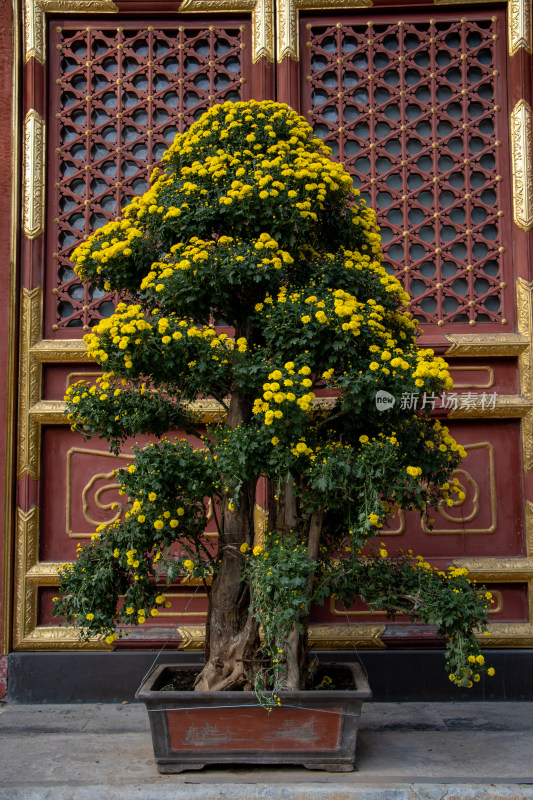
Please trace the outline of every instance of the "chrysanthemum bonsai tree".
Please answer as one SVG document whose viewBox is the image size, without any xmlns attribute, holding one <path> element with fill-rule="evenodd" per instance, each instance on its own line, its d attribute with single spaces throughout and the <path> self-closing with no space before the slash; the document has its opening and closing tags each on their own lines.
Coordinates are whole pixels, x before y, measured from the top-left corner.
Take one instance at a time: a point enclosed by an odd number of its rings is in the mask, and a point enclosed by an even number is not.
<svg viewBox="0 0 533 800">
<path fill-rule="evenodd" d="M 461 568 L 442 573 L 408 552 L 389 557 L 383 545 L 369 545 L 398 508 L 425 509 L 442 501 L 452 504 L 463 499 L 450 476 L 465 453 L 443 426 L 425 411 L 407 412 L 398 403 L 381 411 L 374 400 L 379 390 L 398 398 L 406 391 L 439 394 L 452 386 L 446 363 L 431 351 L 416 348 L 416 324 L 404 308 L 409 300 L 400 283 L 381 266 L 380 240 L 374 214 L 354 190 L 350 176 L 297 113 L 275 102 L 247 102 L 214 106 L 176 140 L 152 175 L 151 188 L 77 248 L 72 256 L 78 275 L 95 286 L 122 294 L 124 301 L 85 338 L 89 353 L 107 371 L 95 382 L 77 382 L 67 393 L 68 416 L 76 430 L 108 439 L 112 453 L 138 432 L 155 434 L 153 443 L 135 450 L 131 466 L 116 473 L 128 506 L 122 520 L 100 528 L 88 546 L 78 548 L 77 562 L 62 569 L 55 613 L 78 626 L 82 637 L 103 636 L 111 644 L 122 629 L 143 623 L 165 603 L 164 588 L 186 574 L 202 581 L 209 597 L 205 665 L 195 685 L 200 691 L 252 687 L 262 695 L 275 688 L 304 688 L 307 668 L 307 629 L 311 601 L 320 602 L 332 591 L 348 605 L 358 595 L 371 607 L 432 624 L 446 640 L 449 678 L 466 687 L 485 670 L 475 635 L 485 628 L 490 595 L 472 585 Z M 259 479 L 269 480 L 268 529 L 263 541 L 254 540 L 254 506 Z M 220 403 L 220 422 L 203 427 L 202 400 Z M 209 508 L 214 509 L 219 542 L 215 551 L 203 535 Z"/>
</svg>

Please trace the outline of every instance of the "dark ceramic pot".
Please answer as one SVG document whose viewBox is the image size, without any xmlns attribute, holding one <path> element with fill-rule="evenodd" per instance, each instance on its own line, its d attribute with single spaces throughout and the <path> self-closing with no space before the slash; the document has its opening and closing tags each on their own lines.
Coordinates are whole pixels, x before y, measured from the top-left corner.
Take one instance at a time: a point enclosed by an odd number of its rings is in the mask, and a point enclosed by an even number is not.
<svg viewBox="0 0 533 800">
<path fill-rule="evenodd" d="M 353 771 L 358 725 L 363 701 L 372 698 L 368 684 L 359 664 L 343 664 L 342 668 L 349 671 L 353 677 L 354 689 L 331 690 L 283 691 L 279 693 L 281 705 L 269 711 L 259 705 L 253 692 L 205 692 L 160 690 L 171 683 L 176 671 L 199 671 L 201 665 L 162 665 L 153 669 L 136 693 L 136 698 L 145 703 L 149 714 L 155 759 L 160 773 L 175 773 L 217 764 L 276 765 L 302 765 L 308 768 L 339 772 Z"/>
</svg>

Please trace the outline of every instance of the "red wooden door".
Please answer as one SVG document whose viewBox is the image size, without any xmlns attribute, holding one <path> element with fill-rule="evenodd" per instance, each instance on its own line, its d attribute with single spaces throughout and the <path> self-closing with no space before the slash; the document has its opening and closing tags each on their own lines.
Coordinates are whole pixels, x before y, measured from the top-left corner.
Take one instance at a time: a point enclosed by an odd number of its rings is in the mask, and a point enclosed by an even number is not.
<svg viewBox="0 0 533 800">
<path fill-rule="evenodd" d="M 298 109 L 354 175 L 354 185 L 379 213 L 387 268 L 401 275 L 412 295 L 412 311 L 420 319 L 423 343 L 450 355 L 456 393 L 445 398 L 399 397 L 404 406 L 432 402 L 470 453 L 458 473 L 467 498 L 460 506 L 436 510 L 433 532 L 412 514 L 401 515 L 388 532 L 391 547 L 411 547 L 435 563 L 459 561 L 491 586 L 495 599 L 492 645 L 529 646 L 533 641 L 533 546 L 529 498 L 533 460 L 533 393 L 531 363 L 531 232 L 533 220 L 530 84 L 531 42 L 522 16 L 506 24 L 504 9 L 435 12 L 403 11 L 401 17 L 390 7 L 322 12 L 319 0 L 306 13 L 296 1 L 277 5 L 274 43 L 274 8 L 267 2 L 243 3 L 228 14 L 225 3 L 185 2 L 178 13 L 171 3 L 122 3 L 76 4 L 76 13 L 51 16 L 28 0 L 31 10 L 25 42 L 24 101 L 24 206 L 21 266 L 21 346 L 14 646 L 19 649 L 68 649 L 80 647 L 75 634 L 55 625 L 50 615 L 58 564 L 74 557 L 76 544 L 90 536 L 98 523 L 112 519 L 115 493 L 110 474 L 117 461 L 99 440 L 85 443 L 65 425 L 62 398 L 67 384 L 97 369 L 86 361 L 81 335 L 97 320 L 112 313 L 114 299 L 79 283 L 67 256 L 84 235 L 118 213 L 126 199 L 144 190 L 149 171 L 173 137 L 211 104 L 229 99 L 274 98 Z M 327 609 L 316 609 L 312 637 L 318 647 L 390 646 L 427 640 L 433 633 L 398 619 L 393 624 L 358 607 L 344 610 L 332 599 Z M 132 633 L 125 646 L 147 647 L 169 638 L 193 647 L 201 644 L 206 603 L 199 587 L 182 584 L 172 594 L 172 606 L 153 627 Z M 265 525 L 265 514 L 258 504 L 257 525 Z"/>
<path fill-rule="evenodd" d="M 455 9 L 403 10 L 377 5 L 371 9 L 328 12 L 292 10 L 294 28 L 284 28 L 278 99 L 292 101 L 353 175 L 354 185 L 379 217 L 386 269 L 400 277 L 411 296 L 411 310 L 421 325 L 421 344 L 449 357 L 456 389 L 443 397 L 407 396 L 396 398 L 407 411 L 430 403 L 438 416 L 446 416 L 453 435 L 465 446 L 468 454 L 457 474 L 467 498 L 450 509 L 440 507 L 432 512 L 435 522 L 432 531 L 416 514 L 402 514 L 383 536 L 391 548 L 413 549 L 435 564 L 446 566 L 452 561 L 467 567 L 476 579 L 488 583 L 495 598 L 490 646 L 529 646 L 533 641 L 533 546 L 531 527 L 531 364 L 531 208 L 524 214 L 523 164 L 531 155 L 531 142 L 526 143 L 524 125 L 531 131 L 530 86 L 529 80 L 531 41 L 525 42 L 504 9 L 463 9 L 461 19 Z M 332 601 L 328 612 L 319 612 L 324 621 L 367 621 L 382 625 L 378 636 L 389 646 L 425 640 L 433 634 L 399 619 L 391 623 L 377 613 L 370 618 L 363 608 L 341 609 Z"/>
</svg>

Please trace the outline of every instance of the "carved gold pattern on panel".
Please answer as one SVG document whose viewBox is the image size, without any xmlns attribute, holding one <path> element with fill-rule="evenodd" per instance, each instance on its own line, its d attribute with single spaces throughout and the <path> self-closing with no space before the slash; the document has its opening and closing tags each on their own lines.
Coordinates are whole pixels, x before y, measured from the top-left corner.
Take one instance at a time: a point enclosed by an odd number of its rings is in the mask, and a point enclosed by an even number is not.
<svg viewBox="0 0 533 800">
<path fill-rule="evenodd" d="M 531 0 L 509 0 L 507 9 L 508 19 L 508 49 L 510 57 L 515 55 L 519 49 L 525 49 L 528 53 L 532 53 L 532 31 Z"/>
<path fill-rule="evenodd" d="M 87 642 L 80 639 L 77 631 L 74 627 L 51 626 L 38 626 L 29 632 L 24 638 L 18 642 L 16 650 L 58 650 L 112 650 L 112 647 L 106 644 L 104 638 L 94 638 Z"/>
<path fill-rule="evenodd" d="M 0 550 L 2 554 L 2 568 L 0 574 L 0 653 L 4 654 L 10 652 L 12 635 L 12 605 L 14 546 L 12 534 L 14 523 L 13 490 L 16 473 L 15 455 L 16 435 L 16 387 L 18 320 L 17 309 L 18 239 L 20 198 L 19 181 L 14 179 L 10 181 L 10 220 L 6 227 L 9 231 L 9 264 L 4 264 L 4 271 L 7 279 L 6 294 L 8 305 L 5 313 L 7 318 L 6 367 L 4 378 L 6 391 L 5 404 L 5 434 L 4 453 L 5 477 L 3 489 L 4 505 L 3 523 L 4 527 L 3 541 Z M 20 66 L 16 57 L 12 61 L 11 136 L 11 175 L 16 176 L 19 168 L 21 147 L 19 143 L 21 130 L 20 109 Z M 18 54 L 22 26 L 19 4 L 14 2 L 12 6 L 12 31 L 11 35 L 14 53 Z"/>
<path fill-rule="evenodd" d="M 24 63 L 28 62 L 30 58 L 35 58 L 39 63 L 44 64 L 46 58 L 45 35 L 45 24 L 44 13 L 36 0 L 25 0 L 24 5 Z"/>
<path fill-rule="evenodd" d="M 527 500 L 525 510 L 525 522 L 526 544 L 526 552 L 528 559 L 533 560 L 533 503 Z"/>
<path fill-rule="evenodd" d="M 31 417 L 42 424 L 69 424 L 66 414 L 66 403 L 62 400 L 40 400 L 32 405 L 29 411 Z M 198 417 L 198 423 L 206 423 L 217 422 L 224 419 L 226 412 L 222 405 L 215 401 L 202 400 L 197 402 L 192 403 L 188 406 Z"/>
<path fill-rule="evenodd" d="M 464 4 L 464 0 L 434 0 L 434 5 L 460 5 Z M 485 0 L 468 0 L 468 4 L 484 4 Z M 487 4 L 500 2 L 500 0 L 486 0 Z"/>
<path fill-rule="evenodd" d="M 26 513 L 19 508 L 16 515 L 15 552 L 14 641 L 15 648 L 25 638 L 28 633 L 36 627 L 37 615 L 35 586 L 26 581 L 26 573 L 38 560 L 39 510 L 36 506 Z"/>
<path fill-rule="evenodd" d="M 15 549 L 14 644 L 15 650 L 56 649 L 74 648 L 79 649 L 110 649 L 103 638 L 97 638 L 88 643 L 81 642 L 77 632 L 74 628 L 55 626 L 37 626 L 38 586 L 54 586 L 58 584 L 58 564 L 54 562 L 39 562 L 39 509 L 35 506 L 27 512 L 17 507 L 16 516 Z"/>
<path fill-rule="evenodd" d="M 309 645 L 316 650 L 370 648 L 374 649 L 386 647 L 381 638 L 385 630 L 385 625 L 355 624 L 351 625 L 333 625 L 309 626 Z M 176 629 L 182 640 L 179 645 L 180 650 L 203 650 L 205 642 L 205 625 L 183 625 Z"/>
<path fill-rule="evenodd" d="M 529 339 L 521 334 L 507 333 L 503 334 L 446 334 L 445 338 L 451 343 L 445 354 L 446 356 L 463 357 L 510 357 L 519 355 L 529 347 Z"/>
<path fill-rule="evenodd" d="M 66 362 L 71 361 L 90 361 L 94 363 L 88 354 L 86 346 L 83 340 L 38 340 L 31 348 L 31 355 L 38 361 L 44 363 Z"/>
<path fill-rule="evenodd" d="M 373 0 L 279 0 L 276 6 L 277 36 L 277 61 L 281 63 L 285 58 L 289 57 L 295 61 L 299 61 L 299 11 L 310 10 L 324 10 L 328 11 L 339 10 L 351 10 L 361 8 L 368 8 L 373 6 Z"/>
<path fill-rule="evenodd" d="M 493 445 L 487 441 L 463 446 L 468 451 L 479 449 L 486 449 L 488 453 L 489 479 L 488 483 L 490 515 L 490 524 L 484 527 L 472 528 L 464 528 L 465 524 L 472 521 L 477 517 L 480 507 L 479 498 L 480 492 L 479 485 L 467 470 L 460 468 L 453 471 L 452 476 L 459 478 L 459 488 L 466 494 L 465 501 L 454 500 L 454 507 L 460 506 L 465 502 L 469 502 L 473 505 L 470 513 L 460 518 L 456 518 L 446 510 L 445 501 L 441 500 L 438 506 L 438 511 L 443 518 L 454 523 L 454 528 L 439 528 L 435 527 L 431 530 L 427 527 L 426 520 L 423 516 L 421 522 L 422 531 L 426 534 L 435 535 L 442 535 L 462 533 L 466 535 L 475 534 L 491 534 L 495 532 L 497 525 L 497 499 L 495 477 L 495 461 Z"/>
<path fill-rule="evenodd" d="M 38 422 L 29 413 L 31 408 L 38 402 L 41 395 L 41 368 L 39 363 L 32 357 L 30 348 L 38 339 L 41 327 L 42 311 L 42 291 L 40 287 L 32 290 L 23 289 L 21 298 L 19 386 L 18 460 L 17 475 L 20 478 L 27 474 L 34 478 L 39 478 L 39 435 L 40 435 Z"/>
<path fill-rule="evenodd" d="M 513 206 L 513 219 L 517 226 L 523 230 L 527 231 L 533 228 L 533 113 L 528 103 L 522 99 L 515 104 L 510 116 Z"/>
<path fill-rule="evenodd" d="M 23 162 L 22 203 L 23 233 L 30 239 L 34 239 L 44 232 L 45 197 L 45 122 L 36 110 L 32 109 L 27 112 L 24 120 L 23 135 Z"/>
<path fill-rule="evenodd" d="M 31 58 L 35 58 L 39 63 L 44 64 L 46 60 L 46 13 L 118 13 L 118 8 L 112 0 L 24 0 L 24 63 L 28 62 Z"/>
<path fill-rule="evenodd" d="M 254 509 L 254 537 L 253 546 L 264 546 L 265 540 L 265 536 L 268 525 L 269 512 L 256 503 Z"/>
<path fill-rule="evenodd" d="M 529 648 L 533 646 L 533 625 L 528 623 L 510 622 L 505 623 L 493 623 L 489 624 L 488 629 L 491 635 L 488 639 L 482 637 L 484 645 L 493 648 Z"/>
<path fill-rule="evenodd" d="M 479 406 L 465 407 L 460 407 L 450 410 L 448 417 L 453 419 L 464 418 L 493 418 L 497 419 L 516 418 L 523 418 L 527 416 L 533 408 L 533 400 L 525 398 L 521 395 L 497 395 L 494 405 L 491 405 L 481 409 Z"/>
<path fill-rule="evenodd" d="M 520 386 L 522 396 L 528 400 L 533 402 L 533 321 L 532 300 L 533 282 L 528 282 L 521 278 L 517 279 L 517 325 L 519 333 L 529 342 L 527 348 L 523 350 L 519 357 Z M 522 442 L 523 448 L 524 470 L 530 473 L 533 469 L 533 409 L 522 418 Z"/>
<path fill-rule="evenodd" d="M 521 557 L 513 557 L 509 558 L 501 557 L 465 557 L 454 560 L 455 565 L 468 569 L 470 576 L 477 581 L 513 583 L 527 581 L 533 579 L 533 559 Z"/>
<path fill-rule="evenodd" d="M 70 424 L 65 414 L 66 406 L 66 402 L 59 400 L 41 400 L 33 405 L 29 411 L 30 420 L 40 425 L 45 424 L 53 425 L 62 424 Z M 37 449 L 40 446 L 38 442 Z"/>
<path fill-rule="evenodd" d="M 526 505 L 526 533 L 527 557 L 494 558 L 490 557 L 469 557 L 454 559 L 454 565 L 468 569 L 471 578 L 479 583 L 495 582 L 504 583 L 527 583 L 528 589 L 529 623 L 509 622 L 493 623 L 489 624 L 490 639 L 486 642 L 489 647 L 531 647 L 533 643 L 533 536 L 533 504 L 528 501 Z"/>
<path fill-rule="evenodd" d="M 81 498 L 82 515 L 89 526 L 95 528 L 104 521 L 93 518 L 91 511 L 91 502 L 95 505 L 98 510 L 109 513 L 105 522 L 110 523 L 120 518 L 123 511 L 122 505 L 115 511 L 115 502 L 103 502 L 101 496 L 105 492 L 113 489 L 118 491 L 119 487 L 117 483 L 113 478 L 113 469 L 106 472 L 98 472 L 93 474 L 82 489 Z M 69 538 L 80 539 L 89 538 L 95 530 L 81 533 L 73 531 L 72 518 L 73 492 L 72 483 L 74 467 L 72 462 L 75 455 L 81 455 L 96 456 L 114 460 L 119 459 L 127 462 L 131 460 L 132 454 L 121 454 L 117 456 L 101 450 L 74 447 L 68 451 L 66 462 L 66 533 Z M 101 485 L 94 488 L 100 480 Z"/>
</svg>

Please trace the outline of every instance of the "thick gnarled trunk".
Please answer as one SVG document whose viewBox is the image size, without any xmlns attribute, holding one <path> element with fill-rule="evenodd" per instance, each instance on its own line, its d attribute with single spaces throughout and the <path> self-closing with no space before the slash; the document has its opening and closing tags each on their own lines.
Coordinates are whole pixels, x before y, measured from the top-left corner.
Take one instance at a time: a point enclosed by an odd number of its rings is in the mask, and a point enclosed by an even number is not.
<svg viewBox="0 0 533 800">
<path fill-rule="evenodd" d="M 308 665 L 308 633 L 309 619 L 308 615 L 301 620 L 301 628 L 294 626 L 287 639 L 287 674 L 285 688 L 296 691 L 305 688 Z M 323 519 L 323 508 L 312 514 L 309 528 L 307 554 L 310 559 L 316 561 L 318 554 L 320 537 Z M 307 590 L 308 597 L 312 595 L 313 590 L 314 572 L 309 575 Z"/>
<path fill-rule="evenodd" d="M 308 665 L 308 615 L 300 620 L 300 629 L 295 625 L 290 632 L 285 642 L 285 649 L 287 656 L 287 672 L 284 683 L 284 688 L 296 691 L 305 687 Z M 295 527 L 298 521 L 298 507 L 293 476 L 289 474 L 280 486 L 271 486 L 270 493 L 271 524 L 281 536 Z M 317 560 L 324 510 L 320 509 L 310 517 L 307 546 L 308 557 L 313 560 Z M 308 581 L 308 596 L 312 594 L 314 574 L 311 574 Z"/>
<path fill-rule="evenodd" d="M 248 686 L 248 671 L 256 657 L 259 641 L 259 625 L 249 611 L 250 601 L 250 590 L 240 577 L 242 561 L 241 544 L 252 544 L 254 535 L 253 520 L 255 500 L 256 480 L 245 483 L 242 487 L 238 507 L 230 509 L 226 501 L 222 509 L 223 522 L 218 551 L 219 564 L 210 592 L 206 636 L 206 663 L 196 682 L 195 691 L 209 691 L 239 689 Z M 228 428 L 234 428 L 250 417 L 250 401 L 245 395 L 233 393 L 226 423 Z"/>
</svg>

